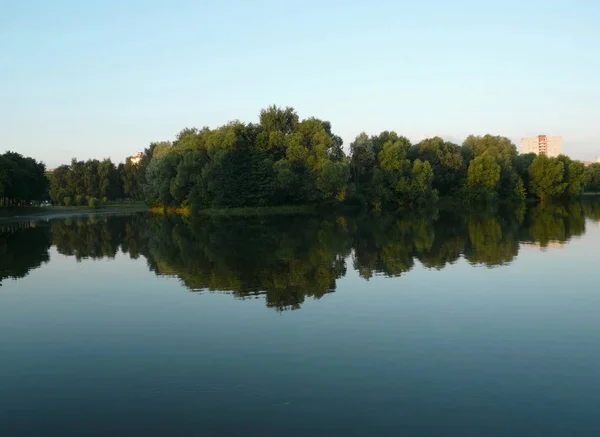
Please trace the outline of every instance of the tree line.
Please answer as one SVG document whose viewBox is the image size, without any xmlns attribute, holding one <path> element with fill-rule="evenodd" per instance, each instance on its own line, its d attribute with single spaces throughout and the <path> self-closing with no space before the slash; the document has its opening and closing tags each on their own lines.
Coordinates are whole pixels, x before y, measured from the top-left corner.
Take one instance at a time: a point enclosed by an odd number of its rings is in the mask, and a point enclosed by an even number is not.
<svg viewBox="0 0 600 437">
<path fill-rule="evenodd" d="M 129 158 L 123 163 L 116 165 L 109 159 L 80 161 L 73 159 L 69 165 L 62 165 L 56 168 L 52 174 L 50 185 L 50 197 L 54 204 L 61 204 L 66 206 L 77 205 L 88 205 L 93 207 L 106 202 L 126 199 L 135 200 L 144 200 L 140 188 L 144 182 L 142 171 L 143 167 L 134 163 Z"/>
<path fill-rule="evenodd" d="M 587 184 L 590 189 L 600 184 L 597 165 L 586 170 L 582 163 L 563 156 L 552 158 L 531 154 L 519 156 L 516 146 L 507 138 L 499 136 L 470 136 L 460 145 L 435 137 L 413 144 L 406 138 L 392 131 L 385 131 L 377 135 L 360 134 L 350 145 L 348 155 L 344 153 L 341 138 L 332 132 L 330 123 L 313 117 L 301 120 L 293 109 L 272 106 L 261 111 L 258 124 L 235 121 L 216 129 L 183 129 L 173 142 L 154 144 L 144 152 L 146 167 L 143 171 L 145 180 L 141 189 L 148 204 L 168 207 L 191 206 L 198 209 L 313 204 L 359 203 L 375 209 L 417 207 L 433 204 L 440 196 L 458 198 L 467 202 L 489 202 L 501 199 L 522 200 L 528 197 L 569 199 L 579 197 Z"/>
<path fill-rule="evenodd" d="M 231 122 L 215 129 L 185 128 L 170 142 L 151 143 L 144 151 L 141 163 L 126 162 L 117 166 L 106 160 L 73 161 L 56 169 L 52 178 L 51 195 L 53 202 L 63 204 L 83 204 L 88 199 L 112 200 L 126 198 L 145 201 L 152 206 L 171 207 L 191 207 L 195 209 L 321 204 L 360 204 L 373 209 L 410 208 L 432 205 L 440 197 L 452 197 L 465 202 L 493 202 L 497 200 L 522 200 L 528 197 L 541 199 L 556 198 L 568 199 L 580 196 L 586 186 L 591 190 L 600 188 L 600 163 L 584 169 L 584 165 L 565 156 L 553 158 L 531 154 L 519 155 L 516 147 L 508 138 L 500 136 L 470 136 L 460 145 L 435 137 L 413 144 L 407 138 L 390 130 L 376 135 L 359 134 L 349 146 L 348 155 L 343 151 L 341 138 L 332 132 L 331 123 L 312 117 L 301 120 L 293 108 L 272 106 L 261 111 L 258 123 Z"/>
<path fill-rule="evenodd" d="M 32 158 L 23 156 L 17 153 L 8 151 L 0 156 L 0 207 L 5 206 L 15 206 L 28 204 L 45 199 L 47 197 L 48 181 L 45 175 L 45 165 Z"/>
</svg>

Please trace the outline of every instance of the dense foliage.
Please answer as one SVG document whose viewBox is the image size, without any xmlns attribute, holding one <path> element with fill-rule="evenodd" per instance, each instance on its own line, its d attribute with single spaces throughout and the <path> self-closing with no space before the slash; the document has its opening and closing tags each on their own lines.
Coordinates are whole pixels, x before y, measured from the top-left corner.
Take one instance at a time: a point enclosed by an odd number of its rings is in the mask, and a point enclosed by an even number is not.
<svg viewBox="0 0 600 437">
<path fill-rule="evenodd" d="M 333 134 L 329 123 L 313 118 L 301 120 L 291 108 L 281 109 L 272 107 L 261 112 L 260 124 L 244 124 L 237 121 L 215 129 L 183 129 L 173 143 L 164 143 L 154 148 L 145 176 L 144 195 L 149 204 L 168 206 L 192 205 L 198 208 L 210 208 L 302 204 L 343 201 L 346 197 L 349 178 L 349 167 L 342 149 L 342 140 Z"/>
<path fill-rule="evenodd" d="M 56 168 L 51 176 L 50 189 L 50 197 L 54 204 L 61 204 L 66 206 L 77 205 L 85 205 L 96 208 L 100 202 L 112 201 L 124 199 L 143 200 L 143 194 L 141 188 L 145 181 L 145 168 L 149 160 L 148 155 L 153 146 L 146 151 L 140 163 L 133 163 L 128 158 L 124 164 L 116 166 L 110 159 L 81 161 L 73 159 L 69 165 L 63 165 Z"/>
<path fill-rule="evenodd" d="M 348 156 L 343 152 L 341 139 L 331 131 L 331 123 L 314 118 L 301 120 L 293 109 L 273 106 L 261 111 L 258 124 L 246 124 L 236 121 L 215 129 L 183 129 L 174 142 L 151 146 L 144 156 L 148 160 L 143 189 L 147 203 L 168 207 L 191 206 L 197 209 L 312 204 L 360 203 L 374 209 L 391 208 L 411 208 L 434 204 L 439 196 L 453 196 L 468 202 L 488 202 L 500 199 L 524 200 L 527 196 L 543 199 L 550 197 L 571 198 L 581 195 L 586 180 L 583 165 L 564 156 L 553 158 L 519 155 L 515 146 L 508 138 L 489 135 L 468 137 L 460 146 L 437 137 L 427 139 L 413 145 L 407 138 L 389 130 L 373 136 L 362 133 L 350 144 Z"/>
<path fill-rule="evenodd" d="M 186 128 L 179 133 L 173 142 L 152 143 L 144 152 L 140 163 L 127 161 L 117 167 L 109 160 L 73 161 L 56 169 L 52 178 L 51 197 L 54 202 L 69 205 L 87 204 L 92 199 L 116 200 L 122 198 L 144 200 L 152 206 L 171 207 L 191 207 L 195 209 L 350 203 L 377 209 L 417 208 L 433 205 L 438 197 L 452 197 L 468 203 L 489 203 L 500 199 L 521 201 L 527 197 L 564 199 L 578 197 L 585 188 L 597 190 L 600 185 L 600 165 L 594 165 L 585 170 L 583 165 L 564 156 L 554 158 L 532 155 L 519 155 L 515 146 L 508 138 L 489 135 L 468 137 L 461 146 L 436 137 L 413 144 L 406 138 L 390 130 L 376 135 L 359 134 L 349 146 L 349 155 L 343 151 L 341 138 L 333 133 L 329 122 L 313 118 L 301 120 L 293 108 L 271 107 L 261 111 L 258 123 L 232 122 L 215 129 Z"/>
<path fill-rule="evenodd" d="M 0 206 L 13 206 L 27 204 L 44 200 L 47 194 L 48 182 L 45 176 L 45 165 L 32 158 L 26 157 L 14 152 L 7 152 L 0 156 Z"/>
<path fill-rule="evenodd" d="M 600 163 L 594 163 L 586 168 L 584 178 L 584 182 L 586 186 L 586 190 L 596 192 L 600 192 Z"/>
</svg>

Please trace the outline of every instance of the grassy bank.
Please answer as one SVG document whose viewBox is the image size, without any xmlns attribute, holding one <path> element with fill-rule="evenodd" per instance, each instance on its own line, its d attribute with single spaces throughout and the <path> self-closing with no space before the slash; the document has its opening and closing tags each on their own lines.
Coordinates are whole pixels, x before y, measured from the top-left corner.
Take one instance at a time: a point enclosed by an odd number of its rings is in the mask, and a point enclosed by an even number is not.
<svg viewBox="0 0 600 437">
<path fill-rule="evenodd" d="M 200 215 L 215 216 L 254 216 L 281 215 L 314 214 L 319 210 L 314 206 L 310 205 L 303 205 L 301 206 L 284 206 L 262 207 L 227 208 L 213 208 L 200 210 L 196 213 Z M 191 210 L 189 207 L 183 208 L 171 208 L 155 207 L 148 210 L 152 213 L 162 215 L 170 215 L 172 214 L 186 216 L 191 216 Z"/>
<path fill-rule="evenodd" d="M 161 215 L 180 215 L 188 218 L 191 214 L 191 208 L 172 208 L 156 207 L 152 207 L 147 210 L 151 213 Z"/>
</svg>

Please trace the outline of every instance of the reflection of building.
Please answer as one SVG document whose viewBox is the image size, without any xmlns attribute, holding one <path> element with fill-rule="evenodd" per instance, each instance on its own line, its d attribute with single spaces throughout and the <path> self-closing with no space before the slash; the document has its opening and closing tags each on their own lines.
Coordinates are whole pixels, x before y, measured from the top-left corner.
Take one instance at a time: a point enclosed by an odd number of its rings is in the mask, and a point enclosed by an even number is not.
<svg viewBox="0 0 600 437">
<path fill-rule="evenodd" d="M 600 220 L 597 221 L 597 226 L 600 227 Z"/>
<path fill-rule="evenodd" d="M 138 153 L 134 155 L 127 158 L 131 163 L 131 164 L 136 165 L 140 164 L 142 159 L 142 152 L 138 152 Z"/>
<path fill-rule="evenodd" d="M 539 242 L 521 242 L 521 247 L 528 248 L 557 249 L 564 248 L 565 244 L 563 242 L 556 240 L 551 240 L 546 243 L 546 244 L 542 246 Z"/>
<path fill-rule="evenodd" d="M 540 156 L 542 154 L 551 157 L 556 157 L 562 154 L 562 137 L 558 136 L 554 136 L 538 135 L 537 137 L 529 138 L 523 138 L 521 141 L 521 154 L 533 153 Z"/>
</svg>

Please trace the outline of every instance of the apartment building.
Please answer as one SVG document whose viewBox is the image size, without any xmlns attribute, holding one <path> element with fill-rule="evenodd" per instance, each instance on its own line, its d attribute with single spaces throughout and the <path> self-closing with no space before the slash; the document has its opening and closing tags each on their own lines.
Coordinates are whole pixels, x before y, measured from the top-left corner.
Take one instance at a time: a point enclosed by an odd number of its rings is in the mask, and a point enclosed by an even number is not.
<svg viewBox="0 0 600 437">
<path fill-rule="evenodd" d="M 543 154 L 549 157 L 556 157 L 562 154 L 562 147 L 563 141 L 561 136 L 553 136 L 540 135 L 530 138 L 523 138 L 521 141 L 521 154 L 533 153 L 537 155 Z"/>
</svg>

